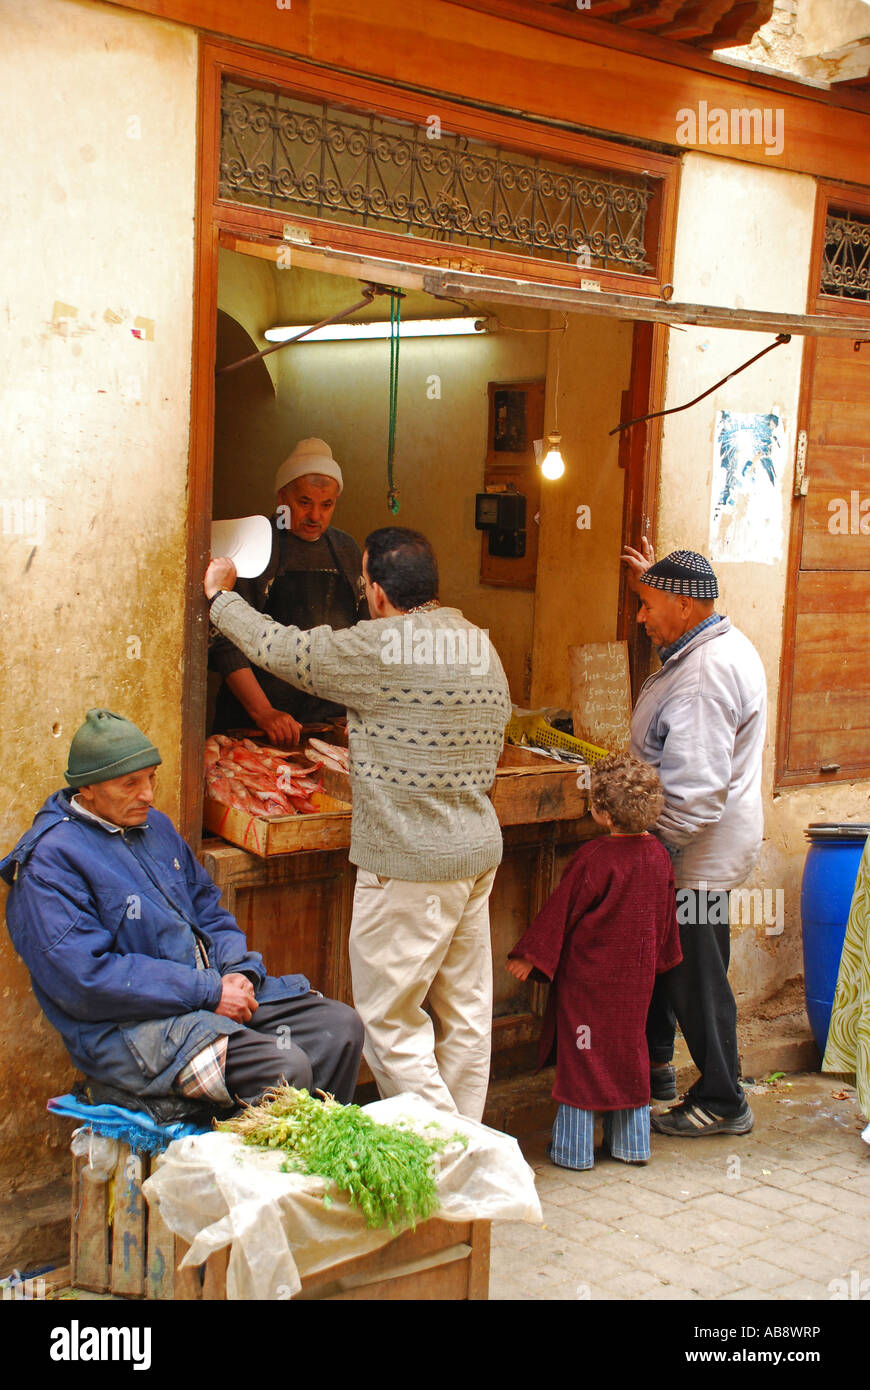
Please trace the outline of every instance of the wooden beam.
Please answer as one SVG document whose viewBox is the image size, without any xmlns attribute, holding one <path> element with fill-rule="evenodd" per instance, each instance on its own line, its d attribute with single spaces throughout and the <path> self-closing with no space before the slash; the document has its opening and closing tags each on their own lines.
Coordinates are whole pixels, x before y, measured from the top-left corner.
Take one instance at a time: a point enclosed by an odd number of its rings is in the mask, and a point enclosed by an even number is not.
<svg viewBox="0 0 870 1390">
<path fill-rule="evenodd" d="M 709 33 L 695 40 L 694 44 L 697 48 L 711 51 L 750 43 L 760 27 L 769 19 L 773 7 L 771 3 L 747 3 L 732 8 Z"/>
<path fill-rule="evenodd" d="M 702 52 L 698 45 L 688 45 L 650 33 L 637 33 L 626 18 L 617 23 L 595 18 L 594 12 L 566 11 L 550 8 L 545 11 L 532 11 L 525 0 L 452 0 L 456 4 L 482 12 L 508 18 L 603 47 L 644 56 L 652 60 L 718 78 L 728 71 L 729 65 Z M 741 81 L 749 88 L 758 87 L 811 100 L 818 100 L 858 111 L 870 112 L 870 102 L 848 99 L 843 92 L 835 94 L 824 88 L 810 87 L 787 75 L 747 68 L 738 70 Z M 582 22 L 582 30 L 578 29 L 578 21 Z"/>
<path fill-rule="evenodd" d="M 422 290 L 425 268 L 339 250 L 331 247 L 303 247 L 290 243 L 259 242 L 224 232 L 220 236 L 220 247 L 276 263 L 279 251 L 289 248 L 293 267 L 335 274 L 385 285 L 395 285 L 403 289 Z"/>
<path fill-rule="evenodd" d="M 658 31 L 662 36 L 682 40 L 689 40 L 709 34 L 711 30 L 726 14 L 732 7 L 731 0 L 706 0 L 706 3 L 683 4 L 671 22 Z"/>
<path fill-rule="evenodd" d="M 870 93 L 870 73 L 862 76 L 845 79 L 835 79 L 832 83 L 832 90 L 840 91 L 847 88 L 863 92 Z"/>
<path fill-rule="evenodd" d="M 432 295 L 563 312 L 572 312 L 681 326 L 686 325 L 805 336 L 826 336 L 853 339 L 870 339 L 870 316 L 830 316 L 815 314 L 804 315 L 647 299 L 640 296 L 601 293 L 543 285 L 531 286 L 490 277 L 432 270 L 423 275 L 423 289 Z"/>
<path fill-rule="evenodd" d="M 525 22 L 494 20 L 483 26 L 478 12 L 456 4 L 428 3 L 425 8 L 408 6 L 405 0 L 380 0 L 376 9 L 361 8 L 356 0 L 310 0 L 325 22 L 314 22 L 315 51 L 323 61 L 350 68 L 361 64 L 396 82 L 414 81 L 503 106 L 507 100 L 517 109 L 676 148 L 677 113 L 685 108 L 742 108 L 760 104 L 760 92 L 746 84 L 744 70 L 711 63 L 715 76 L 651 61 L 645 56 L 613 51 L 546 32 Z M 700 143 L 684 146 L 775 169 L 821 174 L 870 185 L 870 119 L 817 100 L 818 92 L 784 83 L 776 104 L 783 111 L 784 149 L 774 156 L 763 144 L 712 145 L 699 130 Z M 576 23 L 575 36 L 586 32 L 577 15 L 563 17 Z M 549 23 L 560 16 L 551 10 L 541 14 Z M 425 37 L 410 26 L 425 22 Z M 618 32 L 621 25 L 601 25 Z"/>
<path fill-rule="evenodd" d="M 329 247 L 292 247 L 292 262 L 294 266 L 423 291 L 439 298 L 452 298 L 560 312 L 569 312 L 678 326 L 687 325 L 805 336 L 824 336 L 870 340 L 870 316 L 848 315 L 796 314 L 667 301 L 644 296 L 587 291 L 546 283 L 534 284 L 497 276 L 466 273 L 361 255 Z M 223 232 L 219 243 L 225 248 L 275 262 L 284 243 L 262 242 Z"/>
<path fill-rule="evenodd" d="M 652 0 L 652 3 L 646 3 L 632 6 L 631 13 L 621 20 L 621 24 L 627 28 L 659 31 L 660 27 L 669 22 L 682 7 L 683 0 Z"/>
<path fill-rule="evenodd" d="M 705 101 L 708 107 L 749 108 L 776 94 L 776 105 L 783 109 L 784 149 L 774 156 L 762 145 L 686 145 L 712 155 L 870 185 L 870 99 L 854 89 L 836 93 L 714 62 L 693 48 L 551 6 L 533 9 L 521 0 L 431 0 L 413 7 L 400 0 L 361 5 L 355 0 L 295 0 L 291 11 L 232 4 L 225 0 L 125 0 L 125 7 L 304 58 L 345 72 L 366 74 L 432 94 L 437 113 L 437 94 L 470 99 L 480 106 L 595 129 L 617 137 L 676 148 L 677 112 Z"/>
</svg>

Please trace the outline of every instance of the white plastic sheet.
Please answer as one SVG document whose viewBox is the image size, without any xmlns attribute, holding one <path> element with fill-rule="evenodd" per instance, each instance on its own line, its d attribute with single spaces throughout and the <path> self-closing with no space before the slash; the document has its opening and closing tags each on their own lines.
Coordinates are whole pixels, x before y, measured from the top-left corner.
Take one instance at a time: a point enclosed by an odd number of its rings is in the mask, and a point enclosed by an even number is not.
<svg viewBox="0 0 870 1390">
<path fill-rule="evenodd" d="M 394 1237 L 388 1228 L 369 1230 L 361 1213 L 323 1179 L 281 1171 L 284 1151 L 264 1151 L 245 1145 L 235 1134 L 216 1132 L 173 1141 L 142 1188 L 150 1204 L 156 1200 L 167 1226 L 192 1245 L 183 1265 L 198 1265 L 214 1253 L 231 1244 L 227 1275 L 227 1299 L 288 1299 L 300 1290 L 302 1278 L 345 1260 L 374 1251 Z M 365 1106 L 365 1112 L 384 1124 L 406 1116 L 417 1130 L 435 1120 L 444 1136 L 459 1132 L 468 1138 L 467 1149 L 456 1145 L 436 1157 L 440 1219 L 462 1222 L 473 1220 L 543 1220 L 533 1175 L 514 1139 L 462 1117 L 439 1112 L 415 1095 L 405 1094 Z M 332 1205 L 327 1207 L 322 1199 L 329 1185 Z"/>
</svg>

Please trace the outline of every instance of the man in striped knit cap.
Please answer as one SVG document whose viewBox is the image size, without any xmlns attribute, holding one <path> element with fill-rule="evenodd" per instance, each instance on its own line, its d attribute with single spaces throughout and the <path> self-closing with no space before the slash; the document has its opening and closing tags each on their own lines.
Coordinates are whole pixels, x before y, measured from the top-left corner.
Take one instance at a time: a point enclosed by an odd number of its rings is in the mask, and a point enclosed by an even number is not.
<svg viewBox="0 0 870 1390">
<path fill-rule="evenodd" d="M 372 620 L 338 632 L 324 625 L 307 631 L 269 621 L 230 590 L 236 576 L 231 561 L 213 560 L 204 578 L 212 623 L 256 664 L 300 689 L 347 707 L 353 809 L 350 859 L 357 867 L 350 945 L 354 1003 L 366 1026 L 365 1055 L 383 1097 L 411 1090 L 439 1108 L 481 1119 L 488 1085 L 492 1015 L 492 969 L 488 902 L 503 843 L 497 817 L 489 797 L 511 707 L 506 677 L 487 636 L 454 609 L 439 606 L 437 564 L 429 542 L 418 532 L 388 526 L 372 533 L 364 544 L 363 575 Z"/>
<path fill-rule="evenodd" d="M 727 976 L 730 953 L 729 892 L 744 881 L 759 859 L 763 832 L 761 781 L 766 722 L 766 680 L 763 664 L 750 640 L 713 609 L 719 586 L 708 560 L 694 551 L 675 551 L 656 563 L 650 542 L 644 541 L 644 554 L 628 547 L 623 559 L 631 568 L 640 603 L 637 617 L 656 647 L 661 665 L 644 683 L 635 706 L 631 727 L 631 753 L 657 769 L 665 796 L 665 809 L 653 829 L 673 857 L 683 962 L 656 982 L 647 1025 L 653 1099 L 676 1098 L 675 1071 L 672 1065 L 676 1018 L 700 1075 L 681 1104 L 652 1119 L 653 1129 L 670 1136 L 690 1138 L 719 1133 L 737 1135 L 751 1132 L 754 1119 L 739 1082 L 736 1006 Z"/>
</svg>

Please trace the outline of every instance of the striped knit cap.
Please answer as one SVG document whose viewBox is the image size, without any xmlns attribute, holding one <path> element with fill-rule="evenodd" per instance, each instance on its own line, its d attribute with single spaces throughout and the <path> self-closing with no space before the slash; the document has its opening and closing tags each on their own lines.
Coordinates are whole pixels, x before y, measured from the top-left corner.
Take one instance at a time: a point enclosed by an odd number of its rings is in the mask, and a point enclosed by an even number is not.
<svg viewBox="0 0 870 1390">
<path fill-rule="evenodd" d="M 702 600 L 718 598 L 718 586 L 715 574 L 708 560 L 696 552 L 680 550 L 671 553 L 651 566 L 640 579 L 640 583 L 665 591 Z"/>
</svg>

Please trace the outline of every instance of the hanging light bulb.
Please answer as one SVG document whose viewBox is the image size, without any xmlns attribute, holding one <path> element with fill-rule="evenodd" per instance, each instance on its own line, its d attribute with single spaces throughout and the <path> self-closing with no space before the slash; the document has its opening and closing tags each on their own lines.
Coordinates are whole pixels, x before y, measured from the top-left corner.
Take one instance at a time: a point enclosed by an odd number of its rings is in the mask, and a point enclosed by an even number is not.
<svg viewBox="0 0 870 1390">
<path fill-rule="evenodd" d="M 548 450 L 541 463 L 542 475 L 549 480 L 555 480 L 561 477 L 565 471 L 565 464 L 561 452 L 561 433 L 553 432 L 548 435 Z"/>
<path fill-rule="evenodd" d="M 561 452 L 561 435 L 558 430 L 559 379 L 561 359 L 561 353 L 568 322 L 567 314 L 565 313 L 556 352 L 555 379 L 553 398 L 553 421 L 554 429 L 548 435 L 548 446 L 547 451 L 541 462 L 541 470 L 544 478 L 551 481 L 559 479 L 565 472 L 565 465 Z"/>
</svg>

